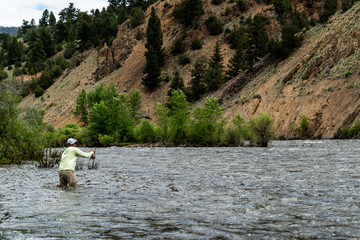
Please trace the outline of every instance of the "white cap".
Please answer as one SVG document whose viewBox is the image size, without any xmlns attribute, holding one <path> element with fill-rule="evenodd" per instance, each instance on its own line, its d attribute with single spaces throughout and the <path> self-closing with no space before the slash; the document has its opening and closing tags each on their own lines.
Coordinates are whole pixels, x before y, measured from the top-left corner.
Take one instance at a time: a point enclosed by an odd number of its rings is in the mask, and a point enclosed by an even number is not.
<svg viewBox="0 0 360 240">
<path fill-rule="evenodd" d="M 67 144 L 72 145 L 77 142 L 77 140 L 73 138 L 70 138 L 67 140 Z"/>
</svg>

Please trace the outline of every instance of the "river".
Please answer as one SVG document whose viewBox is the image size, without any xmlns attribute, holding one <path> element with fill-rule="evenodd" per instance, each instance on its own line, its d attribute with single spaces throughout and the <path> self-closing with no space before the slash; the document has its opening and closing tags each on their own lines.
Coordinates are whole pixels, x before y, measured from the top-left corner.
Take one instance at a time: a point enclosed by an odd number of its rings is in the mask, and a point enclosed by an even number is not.
<svg viewBox="0 0 360 240">
<path fill-rule="evenodd" d="M 360 239 L 360 141 L 352 140 L 321 140 L 317 141 L 274 141 L 266 148 L 122 148 L 117 147 L 97 149 L 97 160 L 100 165 L 98 170 L 77 170 L 78 190 L 65 190 L 58 188 L 58 174 L 56 168 L 45 169 L 39 168 L 33 163 L 0 166 L 0 239 Z"/>
</svg>

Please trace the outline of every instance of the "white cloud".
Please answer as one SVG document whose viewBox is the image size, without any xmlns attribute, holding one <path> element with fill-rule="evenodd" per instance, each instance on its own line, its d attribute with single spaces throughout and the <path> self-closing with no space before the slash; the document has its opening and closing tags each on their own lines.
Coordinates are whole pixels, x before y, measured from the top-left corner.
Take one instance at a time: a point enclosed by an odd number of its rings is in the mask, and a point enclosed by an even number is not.
<svg viewBox="0 0 360 240">
<path fill-rule="evenodd" d="M 74 3 L 74 6 L 82 11 L 89 11 L 93 9 L 101 9 L 108 6 L 108 0 L 43 0 L 6 0 L 8 1 L 1 0 L 0 15 L 0 26 L 21 26 L 23 21 L 26 20 L 30 22 L 32 18 L 34 19 L 37 24 L 42 15 L 43 11 L 47 8 L 50 13 L 52 11 L 57 19 L 58 21 L 58 13 L 63 9 L 68 7 L 70 2 Z"/>
</svg>

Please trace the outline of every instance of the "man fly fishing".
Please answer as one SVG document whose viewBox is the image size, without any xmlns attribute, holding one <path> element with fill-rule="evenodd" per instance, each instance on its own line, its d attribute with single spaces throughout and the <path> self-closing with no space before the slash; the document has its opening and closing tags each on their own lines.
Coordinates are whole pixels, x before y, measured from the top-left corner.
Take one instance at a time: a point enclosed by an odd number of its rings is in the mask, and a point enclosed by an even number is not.
<svg viewBox="0 0 360 240">
<path fill-rule="evenodd" d="M 61 157 L 61 158 L 58 171 L 59 171 L 59 175 L 60 187 L 69 187 L 75 189 L 77 188 L 77 180 L 76 176 L 75 171 L 76 162 L 78 157 L 82 157 L 87 158 L 91 157 L 95 155 L 96 149 L 93 149 L 90 153 L 86 153 L 77 148 L 76 145 L 77 140 L 73 138 L 69 138 L 67 141 L 68 148 L 66 148 Z"/>
</svg>

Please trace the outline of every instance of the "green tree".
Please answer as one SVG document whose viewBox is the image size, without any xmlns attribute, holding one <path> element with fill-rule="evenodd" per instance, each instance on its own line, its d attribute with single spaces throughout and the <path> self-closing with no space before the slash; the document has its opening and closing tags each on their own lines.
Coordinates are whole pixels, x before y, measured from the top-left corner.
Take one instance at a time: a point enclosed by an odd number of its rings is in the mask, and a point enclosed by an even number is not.
<svg viewBox="0 0 360 240">
<path fill-rule="evenodd" d="M 158 66 L 161 68 L 164 64 L 165 59 L 165 55 L 163 45 L 163 33 L 161 29 L 161 23 L 160 19 L 156 14 L 154 7 L 152 7 L 150 16 L 147 28 L 146 36 L 147 38 L 147 42 L 145 46 L 148 49 L 151 45 L 157 55 L 158 62 Z"/>
<path fill-rule="evenodd" d="M 224 132 L 225 121 L 223 118 L 223 108 L 220 107 L 216 98 L 210 98 L 206 99 L 204 107 L 197 106 L 193 113 L 194 118 L 192 122 L 191 130 L 192 140 L 196 143 L 211 145 L 218 143 L 220 143 Z"/>
<path fill-rule="evenodd" d="M 234 54 L 229 61 L 228 70 L 226 73 L 227 77 L 227 79 L 231 79 L 237 76 L 239 73 L 241 69 L 245 69 L 245 58 L 244 49 L 239 49 L 236 49 Z"/>
<path fill-rule="evenodd" d="M 224 77 L 223 72 L 224 72 L 222 63 L 223 59 L 222 52 L 221 54 L 219 42 L 217 42 L 215 47 L 213 56 L 211 58 L 209 63 L 209 67 L 206 72 L 205 79 L 208 90 L 212 91 L 218 89 L 224 81 Z"/>
<path fill-rule="evenodd" d="M 169 88 L 168 92 L 168 96 L 172 96 L 171 95 L 174 90 L 179 90 L 184 91 L 185 89 L 184 81 L 182 77 L 181 77 L 179 72 L 177 71 L 176 71 Z"/>
<path fill-rule="evenodd" d="M 206 21 L 205 20 L 205 25 L 206 25 L 210 33 L 210 35 L 218 35 L 222 33 L 223 33 L 224 29 L 223 26 L 223 22 L 215 15 L 210 15 Z"/>
<path fill-rule="evenodd" d="M 247 61 L 249 64 L 250 68 L 252 68 L 255 62 L 266 55 L 268 51 L 267 49 L 267 45 L 269 41 L 269 38 L 266 30 L 266 26 L 269 22 L 268 18 L 260 14 L 257 14 L 251 22 L 248 28 L 249 42 L 247 50 Z"/>
<path fill-rule="evenodd" d="M 135 134 L 138 141 L 146 143 L 153 142 L 155 142 L 156 138 L 156 126 L 152 122 L 147 119 L 141 119 L 140 122 L 140 124 L 136 127 Z"/>
<path fill-rule="evenodd" d="M 262 147 L 267 147 L 269 141 L 275 138 L 275 131 L 274 118 L 270 115 L 267 113 L 263 113 L 257 116 L 253 116 L 250 121 L 250 128 L 252 132 L 252 138 L 255 143 Z"/>
<path fill-rule="evenodd" d="M 173 15 L 177 20 L 178 18 L 179 22 L 187 26 L 194 25 L 196 25 L 196 22 L 200 16 L 204 14 L 203 4 L 203 0 L 185 0 L 180 3 L 176 3 L 173 13 Z"/>
<path fill-rule="evenodd" d="M 49 24 L 49 12 L 46 8 L 43 12 L 42 16 L 39 21 L 39 26 L 42 27 L 47 27 Z"/>
<path fill-rule="evenodd" d="M 336 12 L 338 5 L 337 6 L 338 2 L 337 0 L 326 0 L 324 6 L 324 12 L 320 14 L 319 19 L 319 20 L 321 23 L 325 23 L 330 17 L 331 16 Z"/>
<path fill-rule="evenodd" d="M 302 116 L 302 118 L 300 122 L 300 133 L 303 138 L 309 138 L 310 136 L 309 128 L 309 124 L 306 116 Z"/>
<path fill-rule="evenodd" d="M 23 45 L 20 41 L 19 42 L 15 36 L 12 36 L 8 47 L 8 54 L 9 64 L 15 64 L 13 63 L 21 62 L 24 51 Z"/>
<path fill-rule="evenodd" d="M 170 116 L 169 125 L 170 130 L 169 131 L 169 138 L 171 142 L 178 144 L 185 143 L 187 138 L 188 125 L 190 117 L 189 103 L 186 99 L 185 94 L 179 90 L 174 90 L 169 100 L 169 112 Z"/>
<path fill-rule="evenodd" d="M 134 28 L 144 23 L 145 21 L 145 17 L 144 12 L 141 7 L 136 7 L 131 10 L 130 17 L 130 24 L 131 28 Z"/>
<path fill-rule="evenodd" d="M 40 71 L 44 68 L 44 64 L 46 57 L 46 53 L 45 53 L 43 44 L 41 40 L 39 38 L 36 42 L 29 46 L 30 49 L 28 54 L 28 58 L 27 67 L 30 73 L 33 74 L 34 74 Z"/>
<path fill-rule="evenodd" d="M 151 90 L 154 90 L 158 85 L 161 80 L 160 76 L 161 74 L 161 68 L 164 64 L 164 50 L 162 46 L 163 42 L 163 36 L 161 28 L 161 24 L 160 20 L 156 14 L 155 10 L 156 9 L 152 8 L 150 18 L 148 23 L 147 32 L 147 42 L 145 46 L 148 49 L 145 53 L 146 61 L 146 65 L 144 73 L 148 75 L 144 78 L 142 83 Z"/>
<path fill-rule="evenodd" d="M 192 77 L 190 81 L 189 92 L 189 97 L 190 101 L 195 101 L 199 99 L 206 92 L 205 79 L 207 64 L 206 65 L 207 60 L 204 56 L 200 57 L 195 61 L 193 69 L 191 71 L 191 75 Z"/>
<path fill-rule="evenodd" d="M 51 10 L 49 17 L 49 25 L 50 27 L 54 27 L 56 24 L 56 18 L 52 11 Z"/>
<path fill-rule="evenodd" d="M 151 90 L 153 90 L 157 87 L 161 80 L 160 76 L 161 74 L 161 70 L 158 64 L 158 60 L 157 55 L 153 47 L 149 45 L 147 52 L 145 53 L 146 61 L 146 66 L 143 73 L 147 74 L 145 78 L 143 79 L 142 84 Z"/>
<path fill-rule="evenodd" d="M 169 124 L 170 126 L 169 120 L 170 122 L 169 109 L 160 103 L 157 103 L 156 107 L 156 111 L 157 123 L 159 127 L 160 131 L 160 132 L 159 136 L 162 141 L 166 141 L 168 140 Z"/>
<path fill-rule="evenodd" d="M 250 136 L 250 132 L 249 125 L 245 120 L 246 119 L 242 118 L 240 114 L 236 114 L 233 120 L 234 130 L 235 143 L 241 144 Z"/>
<path fill-rule="evenodd" d="M 77 98 L 76 101 L 75 109 L 74 114 L 76 116 L 80 116 L 80 121 L 85 125 L 89 124 L 88 123 L 88 110 L 87 95 L 86 91 L 83 89 Z"/>
<path fill-rule="evenodd" d="M 43 44 L 44 50 L 46 54 L 46 58 L 48 58 L 52 56 L 56 53 L 55 48 L 55 44 L 53 39 L 51 35 L 48 30 L 50 28 L 40 27 L 38 31 L 39 35 L 39 37 L 41 40 Z"/>
</svg>

